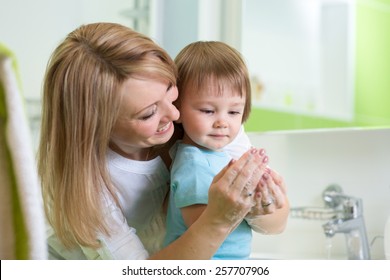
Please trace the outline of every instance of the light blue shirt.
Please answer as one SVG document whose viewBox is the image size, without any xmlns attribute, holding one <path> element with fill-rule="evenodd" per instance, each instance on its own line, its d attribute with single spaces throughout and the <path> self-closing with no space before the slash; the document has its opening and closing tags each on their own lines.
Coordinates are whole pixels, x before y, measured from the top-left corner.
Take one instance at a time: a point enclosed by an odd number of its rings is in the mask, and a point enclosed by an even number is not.
<svg viewBox="0 0 390 280">
<path fill-rule="evenodd" d="M 208 191 L 214 176 L 228 164 L 231 158 L 226 152 L 218 152 L 199 148 L 189 145 L 178 143 L 177 149 L 171 172 L 171 185 L 167 221 L 167 231 L 164 243 L 165 246 L 172 242 L 182 235 L 187 229 L 179 208 L 197 204 L 208 204 Z M 247 259 L 250 253 L 252 233 L 251 228 L 244 220 L 227 238 L 213 257 L 213 259 Z"/>
</svg>

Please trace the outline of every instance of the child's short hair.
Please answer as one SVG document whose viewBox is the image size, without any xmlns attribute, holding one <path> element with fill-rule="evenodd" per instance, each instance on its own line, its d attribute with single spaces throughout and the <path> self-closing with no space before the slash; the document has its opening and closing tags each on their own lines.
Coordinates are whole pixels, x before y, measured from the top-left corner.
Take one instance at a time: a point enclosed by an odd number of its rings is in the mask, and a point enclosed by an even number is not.
<svg viewBox="0 0 390 280">
<path fill-rule="evenodd" d="M 220 93 L 226 85 L 239 92 L 241 97 L 245 96 L 246 100 L 243 115 L 242 122 L 246 121 L 249 115 L 251 107 L 251 89 L 249 76 L 247 67 L 242 56 L 237 50 L 225 43 L 217 41 L 198 41 L 188 45 L 176 56 L 175 61 L 178 71 L 178 79 L 177 84 L 179 92 L 179 99 L 189 85 L 196 90 L 201 91 L 203 86 L 210 82 L 217 82 Z"/>
</svg>

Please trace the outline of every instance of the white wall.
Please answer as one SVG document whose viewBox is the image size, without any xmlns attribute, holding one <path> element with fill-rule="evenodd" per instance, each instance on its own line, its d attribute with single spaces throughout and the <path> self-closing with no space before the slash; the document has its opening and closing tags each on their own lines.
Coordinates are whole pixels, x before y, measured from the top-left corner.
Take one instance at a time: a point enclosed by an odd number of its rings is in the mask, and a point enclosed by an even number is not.
<svg viewBox="0 0 390 280">
<path fill-rule="evenodd" d="M 16 0 L 0 0 L 0 42 L 5 45 L 14 52 L 18 61 L 21 79 L 23 88 L 23 92 L 26 98 L 33 99 L 39 98 L 41 93 L 41 85 L 46 65 L 51 53 L 60 41 L 70 32 L 81 24 L 98 21 L 112 21 L 124 24 L 128 24 L 129 20 L 120 14 L 121 12 L 131 7 L 131 1 L 125 0 L 116 0 L 114 6 L 112 1 L 106 0 L 36 0 L 32 1 Z"/>
<path fill-rule="evenodd" d="M 160 43 L 170 55 L 174 58 L 183 47 L 192 42 L 197 40 L 198 36 L 198 15 L 199 11 L 198 4 L 198 0 L 164 0 L 163 15 L 163 31 L 162 41 Z"/>
<path fill-rule="evenodd" d="M 386 220 L 390 213 L 390 129 L 372 129 L 368 130 L 351 129 L 328 131 L 324 130 L 288 132 L 260 133 L 249 134 L 254 146 L 265 148 L 270 158 L 270 166 L 282 174 L 287 184 L 291 207 L 312 206 L 324 207 L 321 195 L 326 186 L 336 182 L 342 187 L 345 194 L 363 199 L 364 213 L 369 242 L 375 240 L 371 247 L 371 258 L 376 259 L 384 259 L 383 238 L 383 233 Z M 264 258 L 303 259 L 328 259 L 328 253 L 325 246 L 329 245 L 322 230 L 322 225 L 327 221 L 302 220 L 290 217 L 286 231 L 282 235 L 270 236 L 254 235 L 253 249 L 255 257 Z M 331 239 L 330 259 L 347 259 L 346 245 L 343 235 L 338 234 Z"/>
</svg>

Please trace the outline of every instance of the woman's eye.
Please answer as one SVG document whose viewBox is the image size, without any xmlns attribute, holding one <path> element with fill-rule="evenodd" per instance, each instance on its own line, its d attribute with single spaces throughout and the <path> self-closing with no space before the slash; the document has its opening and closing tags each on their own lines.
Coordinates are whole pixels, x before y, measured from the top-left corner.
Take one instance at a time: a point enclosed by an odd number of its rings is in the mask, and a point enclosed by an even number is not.
<svg viewBox="0 0 390 280">
<path fill-rule="evenodd" d="M 141 120 L 148 120 L 149 119 L 154 115 L 152 114 L 149 115 L 141 117 Z"/>
<path fill-rule="evenodd" d="M 139 119 L 144 121 L 149 119 L 154 116 L 157 110 L 155 109 L 150 113 L 140 117 L 141 118 Z"/>
</svg>

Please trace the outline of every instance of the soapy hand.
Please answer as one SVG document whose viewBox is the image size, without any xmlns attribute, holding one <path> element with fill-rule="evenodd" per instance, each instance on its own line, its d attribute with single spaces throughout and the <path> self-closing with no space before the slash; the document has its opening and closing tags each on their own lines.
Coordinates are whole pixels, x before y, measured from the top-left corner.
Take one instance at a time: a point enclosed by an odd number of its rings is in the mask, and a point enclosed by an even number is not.
<svg viewBox="0 0 390 280">
<path fill-rule="evenodd" d="M 253 206 L 245 218 L 245 219 L 254 231 L 266 234 L 277 234 L 283 232 L 287 223 L 289 212 L 289 205 L 286 193 L 286 187 L 282 177 L 268 166 L 265 173 L 264 173 L 257 186 L 255 194 L 253 198 Z"/>
<path fill-rule="evenodd" d="M 258 167 L 264 163 L 266 157 L 263 152 L 253 148 L 237 160 L 234 160 L 215 177 L 209 191 L 209 202 L 205 212 L 212 213 L 212 216 L 222 224 L 228 224 L 232 229 L 236 227 L 248 213 L 254 204 L 253 199 L 260 180 L 264 173 L 265 172 Z"/>
<path fill-rule="evenodd" d="M 275 171 L 271 169 L 268 165 L 264 167 L 263 165 L 269 161 L 267 157 L 267 161 L 262 162 L 262 164 L 258 167 L 263 170 L 263 175 L 259 181 L 254 193 L 253 197 L 253 201 L 254 205 L 249 213 L 248 212 L 247 218 L 255 218 L 256 216 L 270 214 L 274 213 L 278 209 L 282 208 L 287 204 L 286 187 L 283 178 Z M 263 155 L 265 152 L 263 149 Z"/>
</svg>

